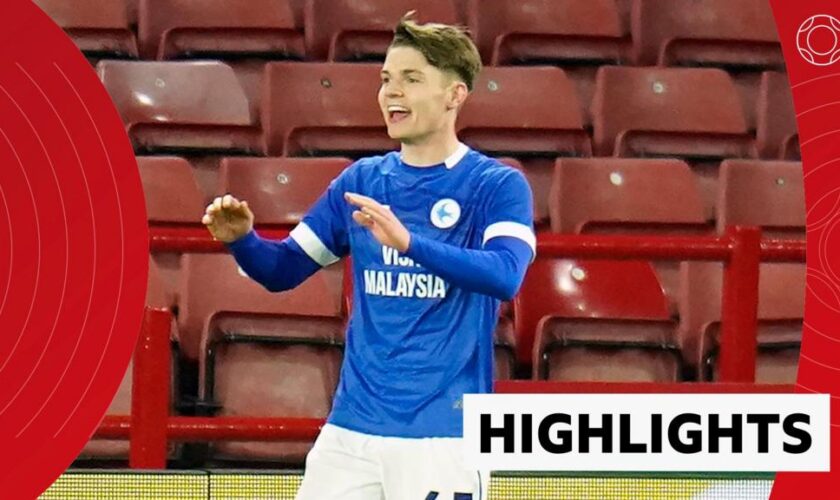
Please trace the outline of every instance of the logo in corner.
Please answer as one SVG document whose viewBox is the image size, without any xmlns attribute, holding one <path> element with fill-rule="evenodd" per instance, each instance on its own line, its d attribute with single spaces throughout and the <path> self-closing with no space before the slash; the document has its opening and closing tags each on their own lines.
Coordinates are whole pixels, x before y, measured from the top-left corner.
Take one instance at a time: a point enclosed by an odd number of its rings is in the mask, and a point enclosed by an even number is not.
<svg viewBox="0 0 840 500">
<path fill-rule="evenodd" d="M 445 198 L 447 199 L 442 199 L 435 203 L 431 210 L 430 217 L 431 222 L 437 227 L 441 229 L 448 229 L 454 226 L 460 218 L 461 213 L 461 209 L 458 203 L 454 199 Z"/>
<path fill-rule="evenodd" d="M 819 14 L 811 17 L 804 21 L 798 29 L 796 42 L 798 52 L 808 62 L 817 66 L 828 66 L 840 60 L 840 21 L 831 15 Z"/>
</svg>

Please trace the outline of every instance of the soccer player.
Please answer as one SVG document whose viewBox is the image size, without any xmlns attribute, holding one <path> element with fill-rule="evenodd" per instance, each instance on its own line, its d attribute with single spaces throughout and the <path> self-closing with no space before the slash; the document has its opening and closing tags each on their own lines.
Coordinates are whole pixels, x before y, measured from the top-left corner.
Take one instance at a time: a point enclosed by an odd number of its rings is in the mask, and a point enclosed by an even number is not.
<svg viewBox="0 0 840 500">
<path fill-rule="evenodd" d="M 345 354 L 331 412 L 307 458 L 305 473 L 298 500 L 486 500 L 490 474 L 466 467 L 461 447 L 463 394 L 493 391 L 493 336 L 501 301 L 514 297 L 535 254 L 531 191 L 522 173 L 463 145 L 454 133 L 457 114 L 473 87 L 481 67 L 479 54 L 467 34 L 459 28 L 440 24 L 417 24 L 408 15 L 399 22 L 382 68 L 378 101 L 390 137 L 401 142 L 400 151 L 358 160 L 336 178 L 286 240 L 264 240 L 253 231 L 254 216 L 246 202 L 225 194 L 208 206 L 202 221 L 216 239 L 226 243 L 243 271 L 270 291 L 290 290 L 320 269 L 351 253 L 353 257 L 353 307 L 347 329 Z"/>
</svg>

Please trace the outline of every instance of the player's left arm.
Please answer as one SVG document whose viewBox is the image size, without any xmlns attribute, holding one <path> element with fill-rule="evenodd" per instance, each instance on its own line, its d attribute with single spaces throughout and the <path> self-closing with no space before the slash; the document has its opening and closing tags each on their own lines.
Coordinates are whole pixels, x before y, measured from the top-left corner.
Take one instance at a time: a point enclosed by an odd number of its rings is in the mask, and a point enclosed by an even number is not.
<svg viewBox="0 0 840 500">
<path fill-rule="evenodd" d="M 368 197 L 347 193 L 346 200 L 360 209 L 353 212 L 353 220 L 369 229 L 375 238 L 382 244 L 396 249 L 438 276 L 458 287 L 470 291 L 485 294 L 501 300 L 510 300 L 518 292 L 530 262 L 534 259 L 536 242 L 533 230 L 532 216 L 533 212 L 531 191 L 523 176 L 514 171 L 503 178 L 487 205 L 482 249 L 467 249 L 439 242 L 408 231 L 389 208 Z"/>
</svg>

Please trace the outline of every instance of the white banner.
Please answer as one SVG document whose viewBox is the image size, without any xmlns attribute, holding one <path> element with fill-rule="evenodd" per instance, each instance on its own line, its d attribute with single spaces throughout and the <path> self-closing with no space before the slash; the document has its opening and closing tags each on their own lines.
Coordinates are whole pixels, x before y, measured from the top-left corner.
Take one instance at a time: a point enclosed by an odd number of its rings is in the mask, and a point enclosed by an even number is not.
<svg viewBox="0 0 840 500">
<path fill-rule="evenodd" d="M 464 432 L 465 458 L 470 465 L 480 470 L 539 471 L 828 471 L 830 463 L 830 395 L 811 394 L 469 394 L 464 397 Z"/>
</svg>

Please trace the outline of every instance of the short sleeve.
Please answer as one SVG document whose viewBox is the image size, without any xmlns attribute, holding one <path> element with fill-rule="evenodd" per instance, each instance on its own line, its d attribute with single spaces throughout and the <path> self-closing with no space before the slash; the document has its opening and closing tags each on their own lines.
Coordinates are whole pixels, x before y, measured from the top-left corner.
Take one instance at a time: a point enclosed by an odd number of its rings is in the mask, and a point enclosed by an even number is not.
<svg viewBox="0 0 840 500">
<path fill-rule="evenodd" d="M 310 209 L 298 225 L 291 231 L 290 236 L 303 250 L 306 254 L 321 266 L 325 267 L 336 262 L 342 257 L 349 253 L 349 246 L 347 226 L 347 204 L 344 198 L 345 186 L 347 176 L 351 174 L 352 165 L 330 183 L 327 189 Z"/>
<path fill-rule="evenodd" d="M 485 224 L 483 234 L 483 245 L 495 237 L 510 237 L 518 239 L 528 244 L 532 251 L 532 260 L 536 255 L 536 239 L 533 226 L 533 196 L 529 185 L 523 174 L 517 170 L 505 166 L 503 173 L 491 193 L 490 198 L 485 205 Z"/>
</svg>

